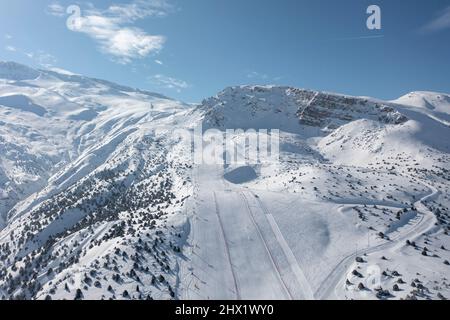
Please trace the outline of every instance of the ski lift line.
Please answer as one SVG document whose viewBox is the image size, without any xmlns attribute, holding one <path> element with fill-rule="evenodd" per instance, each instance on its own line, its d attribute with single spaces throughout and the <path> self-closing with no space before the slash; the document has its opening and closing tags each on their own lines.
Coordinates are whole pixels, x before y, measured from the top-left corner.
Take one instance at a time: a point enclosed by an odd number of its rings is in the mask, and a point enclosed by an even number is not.
<svg viewBox="0 0 450 320">
<path fill-rule="evenodd" d="M 200 296 L 200 293 L 198 292 L 199 288 L 197 284 L 194 285 L 195 289 L 190 288 L 196 279 L 202 283 L 201 279 L 197 276 L 190 272 L 189 274 L 190 280 L 186 286 L 183 295 L 185 300 L 189 300 L 189 291 L 195 293 L 195 295 Z M 198 268 L 212 279 L 215 284 L 220 285 L 224 285 L 221 281 L 216 275 L 211 273 L 206 269 L 201 266 L 197 266 Z M 194 252 L 194 248 L 195 248 L 199 245 L 195 243 L 191 247 L 190 254 L 196 256 L 202 263 L 206 265 L 210 265 L 207 261 L 203 259 L 200 255 Z M 198 172 L 198 167 L 194 167 L 191 177 L 195 185 L 199 181 Z M 190 233 L 194 243 L 197 241 L 195 237 L 196 223 L 191 223 Z M 233 292 L 231 293 L 236 294 L 236 289 L 230 286 L 226 285 L 228 291 Z M 188 217 L 188 212 L 193 208 L 189 207 L 190 208 L 185 208 L 185 213 L 187 219 Z M 193 195 L 194 199 L 198 196 L 199 190 L 195 190 Z M 195 215 L 193 212 L 193 216 L 195 219 Z M 186 272 L 185 268 L 181 268 Z"/>
<path fill-rule="evenodd" d="M 242 300 L 241 294 L 239 289 L 238 282 L 236 276 L 231 259 L 230 251 L 226 237 L 223 225 L 222 219 L 220 215 L 220 211 L 217 200 L 217 196 L 215 192 L 214 193 L 214 199 L 216 208 L 216 212 L 221 230 L 223 240 L 225 245 L 226 253 L 229 264 L 233 279 L 235 290 L 237 300 Z"/>
</svg>

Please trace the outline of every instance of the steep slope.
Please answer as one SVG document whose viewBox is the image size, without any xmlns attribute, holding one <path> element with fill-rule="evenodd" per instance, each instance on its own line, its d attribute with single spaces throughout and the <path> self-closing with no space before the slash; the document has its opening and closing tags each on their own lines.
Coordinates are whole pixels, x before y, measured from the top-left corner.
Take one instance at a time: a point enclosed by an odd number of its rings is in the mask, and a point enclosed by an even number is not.
<svg viewBox="0 0 450 320">
<path fill-rule="evenodd" d="M 162 96 L 113 84 L 106 81 L 42 70 L 38 71 L 12 63 L 4 63 L 1 68 L 5 79 L 0 88 L 0 148 L 2 156 L 0 163 L 1 212 L 2 220 L 0 243 L 2 255 L 0 270 L 0 296 L 8 298 L 44 298 L 50 293 L 55 298 L 73 298 L 81 295 L 85 298 L 100 298 L 106 294 L 124 299 L 124 290 L 128 290 L 130 297 L 170 297 L 177 277 L 169 278 L 171 268 L 175 268 L 176 238 L 168 216 L 180 210 L 190 187 L 183 172 L 188 164 L 176 153 L 172 155 L 171 136 L 156 136 L 151 129 L 160 126 L 169 126 L 188 111 L 186 105 Z M 153 291 L 148 289 L 155 280 L 159 283 Z M 140 293 L 135 290 L 138 284 L 144 287 Z M 112 257 L 119 253 L 121 262 Z M 166 237 L 175 239 L 165 244 Z M 105 278 L 112 287 L 109 291 L 106 283 Z M 92 287 L 90 291 L 83 289 L 87 286 Z"/>
<path fill-rule="evenodd" d="M 23 65 L 13 62 L 8 62 L 0 61 L 0 79 L 11 80 L 15 81 L 28 80 L 33 80 L 39 77 L 41 73 L 38 71 Z"/>
<path fill-rule="evenodd" d="M 151 121 L 152 117 L 164 115 L 168 116 L 182 110 L 184 105 L 161 96 L 101 81 L 78 76 L 70 76 L 44 71 L 38 71 L 12 63 L 2 63 L 0 66 L 6 82 L 0 88 L 1 138 L 5 141 L 1 144 L 3 157 L 0 163 L 3 183 L 1 187 L 4 193 L 12 192 L 20 200 L 42 187 L 41 177 L 45 182 L 66 163 L 73 162 L 85 152 L 107 137 L 116 135 L 139 122 Z M 3 209 L 0 216 L 4 217 L 7 211 Z"/>
</svg>

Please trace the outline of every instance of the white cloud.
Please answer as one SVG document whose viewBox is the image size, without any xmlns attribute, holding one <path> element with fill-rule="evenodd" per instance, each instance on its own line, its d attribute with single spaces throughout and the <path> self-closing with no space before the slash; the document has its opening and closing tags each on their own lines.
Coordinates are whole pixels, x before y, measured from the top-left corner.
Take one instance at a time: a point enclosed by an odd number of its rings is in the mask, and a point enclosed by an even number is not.
<svg viewBox="0 0 450 320">
<path fill-rule="evenodd" d="M 277 82 L 282 80 L 284 78 L 281 76 L 276 76 L 278 77 L 274 77 L 273 80 Z"/>
<path fill-rule="evenodd" d="M 163 62 L 159 60 L 155 59 L 157 60 L 154 60 L 155 63 L 161 65 L 163 65 Z"/>
<path fill-rule="evenodd" d="M 5 34 L 4 37 L 6 40 L 11 40 L 13 37 L 9 34 Z"/>
<path fill-rule="evenodd" d="M 16 52 L 18 50 L 13 46 L 7 46 L 4 48 L 8 51 L 12 52 Z"/>
<path fill-rule="evenodd" d="M 156 53 L 162 49 L 165 42 L 165 37 L 157 35 L 150 35 L 138 28 L 128 27 L 122 27 L 114 23 L 111 19 L 92 15 L 81 18 L 81 27 L 75 31 L 88 35 L 97 42 L 101 51 L 114 57 L 119 62 L 124 64 L 129 63 L 136 58 L 142 58 L 147 56 L 152 53 Z"/>
<path fill-rule="evenodd" d="M 37 64 L 43 67 L 49 68 L 50 67 L 51 67 L 58 62 L 57 61 L 56 57 L 42 50 L 39 50 L 34 52 L 30 51 L 26 51 L 20 48 L 16 47 L 12 45 L 7 45 L 3 48 L 9 52 L 13 52 L 19 55 L 23 55 L 32 60 Z"/>
<path fill-rule="evenodd" d="M 268 75 L 268 74 L 256 72 L 257 71 L 252 71 L 248 73 L 247 74 L 247 78 L 260 81 L 273 81 L 277 82 L 281 80 L 282 78 L 281 76 L 273 77 Z"/>
<path fill-rule="evenodd" d="M 115 16 L 121 19 L 121 20 L 131 22 L 151 16 L 166 16 L 174 8 L 165 0 L 136 0 L 128 4 L 112 5 L 108 8 L 106 13 L 111 16 Z"/>
<path fill-rule="evenodd" d="M 180 93 L 182 89 L 190 88 L 189 87 L 191 86 L 185 81 L 181 80 L 163 75 L 159 74 L 152 76 L 150 79 L 151 82 L 161 87 L 168 89 L 173 89 Z"/>
<path fill-rule="evenodd" d="M 50 66 L 49 68 L 48 66 L 48 70 L 61 74 L 71 76 L 79 76 L 79 74 L 74 73 L 70 71 L 66 70 L 62 68 Z"/>
<path fill-rule="evenodd" d="M 30 59 L 34 60 L 35 62 L 41 66 L 46 68 L 50 68 L 51 67 L 57 63 L 57 61 L 56 57 L 42 50 L 41 50 L 34 52 L 30 52 L 22 53 Z"/>
<path fill-rule="evenodd" d="M 259 73 L 257 72 L 253 71 L 249 73 L 248 72 L 247 77 L 250 79 L 259 79 L 266 80 L 270 77 L 266 74 Z"/>
<path fill-rule="evenodd" d="M 426 33 L 439 31 L 445 29 L 450 28 L 450 6 L 446 8 L 436 16 L 433 20 L 423 27 L 421 29 L 422 32 Z"/>
<path fill-rule="evenodd" d="M 115 4 L 110 6 L 104 10 L 97 9 L 92 5 L 84 11 L 81 11 L 81 17 L 76 18 L 76 28 L 71 28 L 73 31 L 82 33 L 87 35 L 96 41 L 101 52 L 105 53 L 113 57 L 116 62 L 126 64 L 137 58 L 143 58 L 153 53 L 157 53 L 163 48 L 166 38 L 161 35 L 152 35 L 139 28 L 133 27 L 132 24 L 138 20 L 154 16 L 164 16 L 170 12 L 173 8 L 164 0 L 136 0 L 126 4 Z M 57 14 L 61 12 L 58 3 L 48 10 Z"/>
<path fill-rule="evenodd" d="M 66 15 L 66 11 L 64 7 L 57 2 L 54 2 L 47 7 L 46 13 L 54 16 L 61 17 L 65 16 Z"/>
</svg>

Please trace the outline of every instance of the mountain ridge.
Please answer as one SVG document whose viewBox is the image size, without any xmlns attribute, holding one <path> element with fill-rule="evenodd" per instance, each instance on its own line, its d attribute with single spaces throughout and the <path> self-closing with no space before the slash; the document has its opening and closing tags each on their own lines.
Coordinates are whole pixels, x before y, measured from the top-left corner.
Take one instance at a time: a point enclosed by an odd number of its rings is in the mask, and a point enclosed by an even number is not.
<svg viewBox="0 0 450 320">
<path fill-rule="evenodd" d="M 415 280 L 418 271 L 433 296 L 450 293 L 437 275 L 425 271 L 428 267 L 447 274 L 443 260 L 450 258 L 440 246 L 450 247 L 448 210 L 450 200 L 445 191 L 449 182 L 450 144 L 446 119 L 446 100 L 438 93 L 413 93 L 412 98 L 424 97 L 435 109 L 411 105 L 411 98 L 392 101 L 327 93 L 284 86 L 239 86 L 227 88 L 197 105 L 190 105 L 156 94 L 81 76 L 42 70 L 35 79 L 33 69 L 18 64 L 0 63 L 0 87 L 0 297 L 22 299 L 157 299 L 202 298 L 233 299 L 237 290 L 244 298 L 309 297 L 318 291 L 321 296 L 334 290 L 323 290 L 338 280 L 349 279 L 355 286 L 339 282 L 338 298 L 363 298 L 365 293 L 357 289 L 358 276 L 333 272 L 341 257 L 354 255 L 353 243 L 365 246 L 367 241 L 387 250 L 364 257 L 385 270 L 397 267 L 408 284 Z M 278 162 L 238 164 L 223 167 L 193 164 L 190 146 L 180 142 L 173 129 L 191 130 L 200 125 L 205 129 L 280 130 L 280 153 Z M 384 243 L 404 235 L 414 235 L 418 248 L 398 243 L 400 251 Z M 438 225 L 427 235 L 413 233 L 423 229 L 422 214 L 431 222 L 433 214 Z M 420 297 L 419 293 L 405 287 L 395 298 Z M 416 251 L 421 245 L 440 257 L 427 259 Z M 356 268 L 366 276 L 365 265 L 358 263 L 345 269 L 350 272 Z M 428 209 L 415 210 L 414 203 L 423 198 Z M 235 142 L 245 138 L 245 132 L 235 131 L 232 137 Z M 393 278 L 382 278 L 382 285 L 393 287 Z M 441 284 L 442 290 L 432 290 L 433 280 Z M 377 290 L 365 292 L 376 299 Z M 221 230 L 223 237 L 207 230 Z M 379 259 L 384 254 L 391 260 Z"/>
</svg>

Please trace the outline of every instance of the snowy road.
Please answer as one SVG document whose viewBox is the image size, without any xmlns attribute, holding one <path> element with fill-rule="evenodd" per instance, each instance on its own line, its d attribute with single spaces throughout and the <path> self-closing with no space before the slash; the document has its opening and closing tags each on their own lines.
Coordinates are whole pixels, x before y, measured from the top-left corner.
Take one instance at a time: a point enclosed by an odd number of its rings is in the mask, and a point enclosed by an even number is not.
<svg viewBox="0 0 450 320">
<path fill-rule="evenodd" d="M 433 228 L 436 222 L 436 216 L 422 203 L 436 196 L 439 192 L 438 190 L 431 186 L 422 182 L 422 183 L 431 190 L 431 193 L 417 201 L 414 205 L 421 214 L 413 228 L 403 233 L 399 233 L 396 237 L 392 238 L 389 242 L 374 246 L 346 257 L 338 263 L 316 291 L 314 295 L 316 299 L 322 300 L 325 299 L 337 299 L 336 289 L 339 287 L 343 288 L 344 286 L 348 269 L 352 264 L 357 256 L 361 256 L 367 254 L 371 254 L 376 252 L 396 249 L 400 246 L 404 246 L 406 240 L 414 241 L 415 239 Z"/>
</svg>

